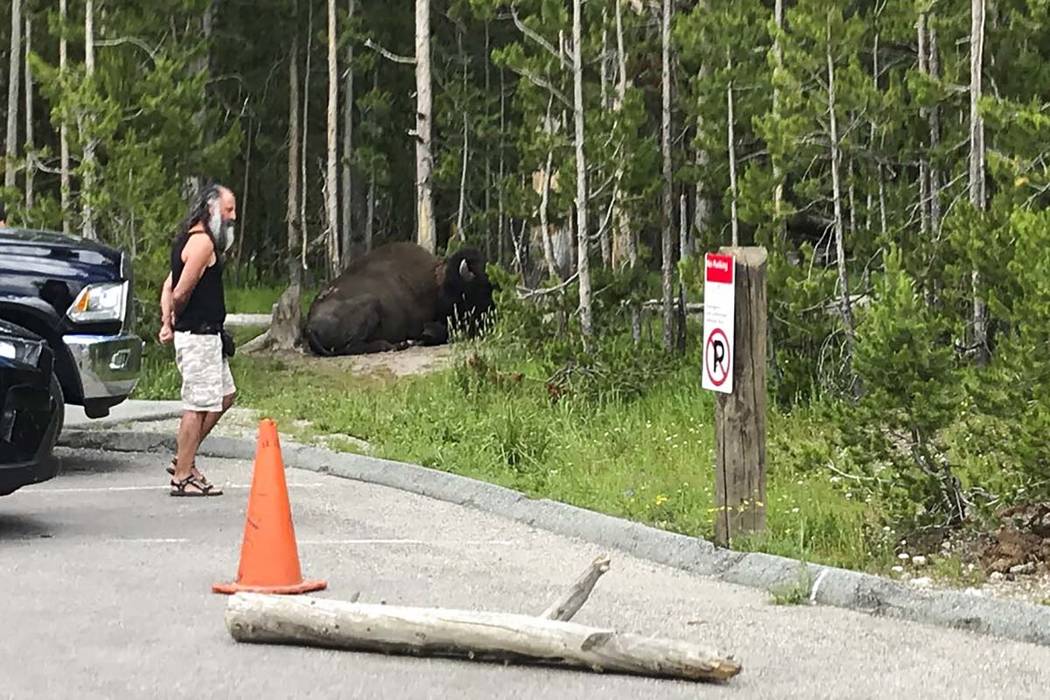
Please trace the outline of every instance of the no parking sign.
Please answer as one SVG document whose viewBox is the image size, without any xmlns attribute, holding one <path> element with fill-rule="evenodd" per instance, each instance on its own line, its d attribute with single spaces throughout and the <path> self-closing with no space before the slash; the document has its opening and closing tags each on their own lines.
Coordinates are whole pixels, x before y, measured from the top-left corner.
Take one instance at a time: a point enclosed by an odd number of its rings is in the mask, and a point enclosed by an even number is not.
<svg viewBox="0 0 1050 700">
<path fill-rule="evenodd" d="M 733 386 L 735 290 L 735 263 L 732 255 L 708 253 L 705 258 L 704 315 L 704 333 L 702 385 L 704 389 L 730 394 Z"/>
</svg>

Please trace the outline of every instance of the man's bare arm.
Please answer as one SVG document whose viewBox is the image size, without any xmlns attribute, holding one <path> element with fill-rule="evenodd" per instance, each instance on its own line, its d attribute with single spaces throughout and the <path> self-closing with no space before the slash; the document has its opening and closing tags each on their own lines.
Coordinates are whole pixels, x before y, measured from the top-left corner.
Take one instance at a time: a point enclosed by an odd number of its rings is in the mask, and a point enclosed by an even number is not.
<svg viewBox="0 0 1050 700">
<path fill-rule="evenodd" d="M 174 322 L 174 312 L 172 292 L 172 275 L 170 271 L 162 286 L 160 302 L 161 312 L 161 322 L 162 326 L 171 326 Z"/>
<path fill-rule="evenodd" d="M 184 267 L 179 281 L 172 291 L 172 297 L 173 309 L 176 316 L 182 312 L 189 300 L 195 287 L 203 275 L 211 260 L 214 250 L 214 245 L 210 237 L 206 235 L 192 235 L 183 248 Z"/>
</svg>

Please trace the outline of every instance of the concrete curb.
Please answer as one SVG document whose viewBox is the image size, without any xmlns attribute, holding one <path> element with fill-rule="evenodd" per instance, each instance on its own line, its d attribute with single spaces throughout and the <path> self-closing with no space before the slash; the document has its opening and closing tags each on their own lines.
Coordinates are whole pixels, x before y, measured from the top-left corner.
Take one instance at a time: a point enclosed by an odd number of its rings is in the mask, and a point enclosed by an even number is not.
<svg viewBox="0 0 1050 700">
<path fill-rule="evenodd" d="M 84 422 L 63 425 L 62 432 L 97 430 L 103 428 L 110 428 L 136 422 L 149 422 L 180 418 L 184 412 L 182 408 L 162 409 L 145 415 L 129 417 L 125 416 L 110 416 L 102 418 L 90 419 Z"/>
<path fill-rule="evenodd" d="M 921 591 L 882 577 L 760 553 L 732 552 L 705 541 L 546 499 L 533 499 L 511 489 L 424 467 L 286 442 L 281 449 L 287 466 L 385 486 L 473 508 L 565 536 L 615 548 L 645 560 L 735 584 L 767 590 L 800 584 L 804 566 L 808 573 L 810 602 L 899 619 L 966 630 L 1050 647 L 1050 607 L 948 591 Z M 60 436 L 59 446 L 125 452 L 172 452 L 176 444 L 172 435 L 122 431 L 71 430 Z M 254 440 L 211 436 L 202 444 L 202 457 L 253 460 L 256 447 Z"/>
</svg>

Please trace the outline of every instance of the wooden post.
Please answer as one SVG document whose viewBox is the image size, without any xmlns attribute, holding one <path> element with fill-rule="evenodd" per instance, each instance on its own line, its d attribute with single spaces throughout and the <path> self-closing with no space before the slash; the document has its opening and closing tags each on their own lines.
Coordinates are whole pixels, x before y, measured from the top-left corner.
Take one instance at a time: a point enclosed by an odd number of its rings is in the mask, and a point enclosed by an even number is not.
<svg viewBox="0 0 1050 700">
<path fill-rule="evenodd" d="M 757 247 L 726 247 L 720 251 L 735 258 L 735 302 L 732 394 L 716 394 L 715 422 L 716 442 L 716 508 L 715 541 L 722 546 L 730 546 L 734 537 L 765 531 L 766 475 L 766 386 L 767 334 L 766 249 Z"/>
</svg>

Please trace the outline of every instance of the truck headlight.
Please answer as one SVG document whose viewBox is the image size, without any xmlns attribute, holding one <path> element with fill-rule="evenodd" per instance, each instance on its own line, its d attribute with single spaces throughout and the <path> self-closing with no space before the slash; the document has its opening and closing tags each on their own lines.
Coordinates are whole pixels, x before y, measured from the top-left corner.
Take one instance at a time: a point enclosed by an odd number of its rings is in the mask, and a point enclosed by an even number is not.
<svg viewBox="0 0 1050 700">
<path fill-rule="evenodd" d="M 67 311 L 67 316 L 74 322 L 122 321 L 125 310 L 127 287 L 126 282 L 94 284 L 85 286 Z"/>
<path fill-rule="evenodd" d="M 0 335 L 0 357 L 34 366 L 38 365 L 43 349 L 43 341 L 33 341 L 5 335 Z"/>
</svg>

